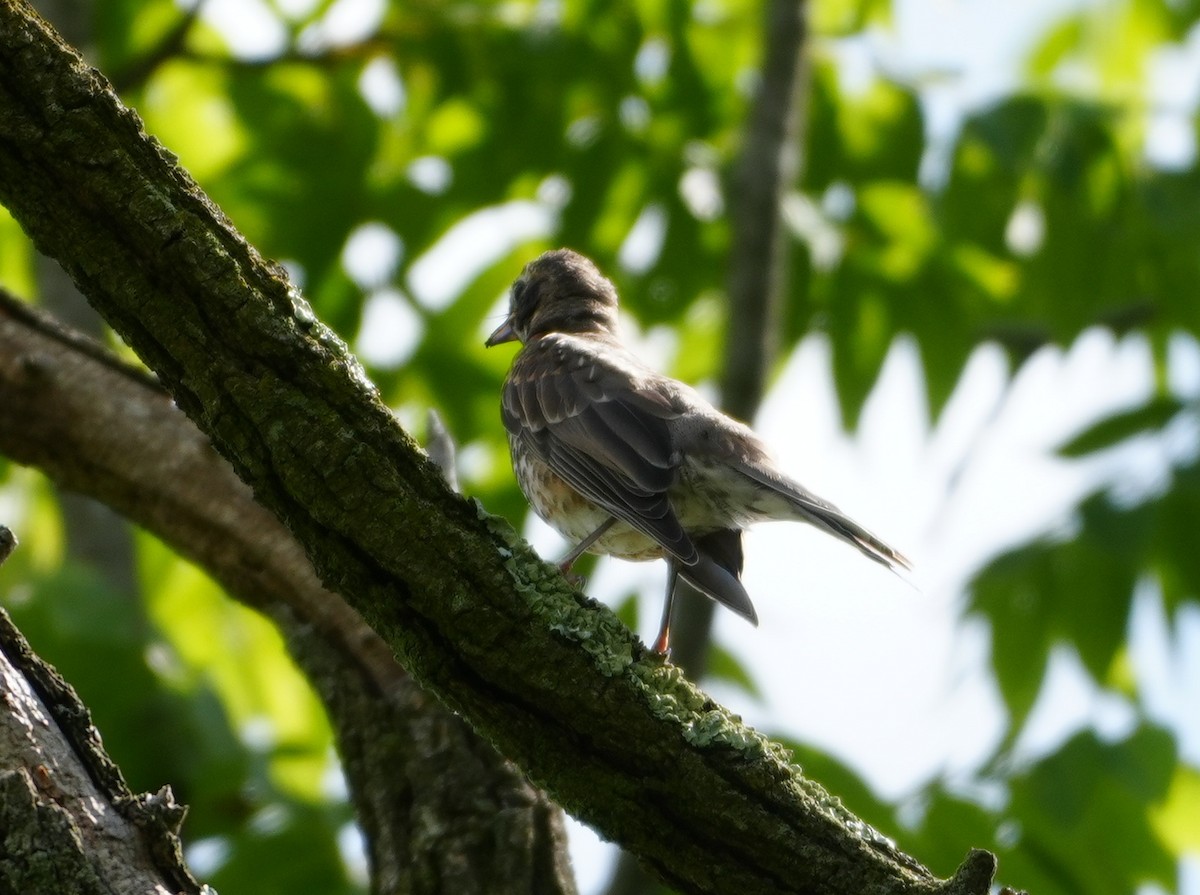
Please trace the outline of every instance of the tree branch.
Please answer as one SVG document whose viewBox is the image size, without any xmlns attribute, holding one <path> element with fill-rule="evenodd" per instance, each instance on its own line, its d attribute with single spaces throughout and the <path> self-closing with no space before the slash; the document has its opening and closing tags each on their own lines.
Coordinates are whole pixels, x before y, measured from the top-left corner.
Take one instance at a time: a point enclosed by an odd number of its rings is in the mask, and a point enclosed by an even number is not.
<svg viewBox="0 0 1200 895">
<path fill-rule="evenodd" d="M 34 654 L 5 611 L 0 610 L 0 690 L 4 695 L 4 710 L 0 717 L 0 892 L 27 895 L 52 892 L 85 895 L 132 895 L 147 892 L 201 894 L 202 890 L 184 864 L 177 833 L 185 813 L 167 786 L 154 795 L 134 796 L 104 750 L 86 708 L 59 675 Z M 15 539 L 7 528 L 0 526 L 0 565 L 15 546 Z"/>
<path fill-rule="evenodd" d="M 341 598 L 322 587 L 300 547 L 284 527 L 252 499 L 252 494 L 152 378 L 116 358 L 100 344 L 64 328 L 0 292 L 0 453 L 42 470 L 60 486 L 102 500 L 208 571 L 229 593 L 276 621 L 296 661 L 322 698 L 335 731 L 359 821 L 367 841 L 375 892 L 495 891 L 506 885 L 511 892 L 574 893 L 560 812 L 458 718 L 423 693 L 394 660 L 388 647 Z"/>
<path fill-rule="evenodd" d="M 787 290 L 790 254 L 782 219 L 782 201 L 799 176 L 802 150 L 801 129 L 809 68 L 805 50 L 807 3 L 794 0 L 770 0 L 766 7 L 763 26 L 763 54 L 758 88 L 749 112 L 745 135 L 729 186 L 732 239 L 727 280 L 728 319 L 720 389 L 723 409 L 740 420 L 752 420 L 764 394 L 768 373 L 779 354 L 781 325 Z M 680 603 L 675 635 L 677 661 L 697 680 L 705 673 L 715 604 L 688 586 Z"/>
<path fill-rule="evenodd" d="M 574 591 L 503 524 L 449 490 L 434 466 L 398 427 L 343 344 L 319 322 L 279 270 L 264 263 L 103 83 L 18 0 L 4 0 L 0 16 L 0 197 L 43 251 L 60 259 L 92 303 L 162 379 L 182 409 L 199 424 L 264 504 L 290 526 L 327 585 L 340 592 L 389 643 L 410 673 L 463 715 L 568 809 L 642 856 L 671 885 L 688 892 L 852 893 L 985 892 L 995 863 L 991 855 L 973 851 L 952 881 L 939 882 L 789 765 L 781 749 L 745 727 L 651 654 L 606 610 Z"/>
</svg>

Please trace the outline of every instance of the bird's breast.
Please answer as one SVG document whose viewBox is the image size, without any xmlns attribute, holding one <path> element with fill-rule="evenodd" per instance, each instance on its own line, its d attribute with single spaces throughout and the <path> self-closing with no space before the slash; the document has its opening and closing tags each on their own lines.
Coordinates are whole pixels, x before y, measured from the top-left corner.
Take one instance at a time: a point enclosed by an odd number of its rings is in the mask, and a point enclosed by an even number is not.
<svg viewBox="0 0 1200 895">
<path fill-rule="evenodd" d="M 611 514 L 578 492 L 538 458 L 514 443 L 512 452 L 514 471 L 521 489 L 536 513 L 573 545 L 577 544 L 606 522 Z M 619 521 L 590 547 L 588 552 L 637 561 L 653 560 L 663 556 L 661 545 L 624 522 Z"/>
</svg>

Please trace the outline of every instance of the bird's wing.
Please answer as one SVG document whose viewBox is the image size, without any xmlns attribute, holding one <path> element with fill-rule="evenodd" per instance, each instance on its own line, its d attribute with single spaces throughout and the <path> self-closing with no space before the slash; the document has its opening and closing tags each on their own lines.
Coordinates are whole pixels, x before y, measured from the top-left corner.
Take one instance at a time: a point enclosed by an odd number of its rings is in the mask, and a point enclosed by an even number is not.
<svg viewBox="0 0 1200 895">
<path fill-rule="evenodd" d="M 669 555 L 691 567 L 699 561 L 697 548 L 680 523 L 666 496 L 677 478 L 680 459 L 672 444 L 667 421 L 679 415 L 665 390 L 654 387 L 657 379 L 618 346 L 556 333 L 529 343 L 517 357 L 503 390 L 502 415 L 507 431 L 583 496 L 660 544 Z"/>
</svg>

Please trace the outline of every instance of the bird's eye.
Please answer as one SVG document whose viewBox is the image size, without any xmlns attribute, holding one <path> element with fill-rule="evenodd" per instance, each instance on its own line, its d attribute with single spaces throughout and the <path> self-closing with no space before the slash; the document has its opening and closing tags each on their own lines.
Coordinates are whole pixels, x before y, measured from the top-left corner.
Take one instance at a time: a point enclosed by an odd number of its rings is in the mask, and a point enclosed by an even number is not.
<svg viewBox="0 0 1200 895">
<path fill-rule="evenodd" d="M 511 288 L 510 301 L 510 306 L 515 310 L 521 302 L 523 294 L 526 288 L 526 282 L 522 279 L 517 279 L 513 284 Z"/>
<path fill-rule="evenodd" d="M 512 289 L 511 314 L 516 324 L 527 324 L 535 311 L 537 303 L 538 287 L 536 283 L 531 283 L 522 278 L 516 281 Z"/>
</svg>

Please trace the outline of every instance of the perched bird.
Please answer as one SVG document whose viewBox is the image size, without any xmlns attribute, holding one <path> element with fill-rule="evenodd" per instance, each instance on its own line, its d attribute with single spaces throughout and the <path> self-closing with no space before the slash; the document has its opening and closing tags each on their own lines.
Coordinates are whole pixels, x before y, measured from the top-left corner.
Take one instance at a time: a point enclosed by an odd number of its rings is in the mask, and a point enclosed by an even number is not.
<svg viewBox="0 0 1200 895">
<path fill-rule="evenodd" d="M 537 514 L 575 545 L 561 564 L 565 572 L 585 550 L 631 560 L 667 559 L 667 594 L 655 651 L 667 653 L 676 579 L 681 576 L 705 594 L 757 625 L 757 615 L 740 578 L 743 565 L 742 528 L 763 520 L 805 521 L 852 544 L 869 558 L 889 568 L 911 568 L 908 560 L 828 503 L 781 473 L 751 429 L 720 412 L 689 386 L 653 371 L 624 347 L 617 335 L 617 291 L 589 259 L 566 248 L 547 252 L 528 264 L 512 287 L 508 316 L 486 341 L 488 347 L 515 340 L 522 342 L 503 386 L 502 413 L 518 483 Z"/>
</svg>

